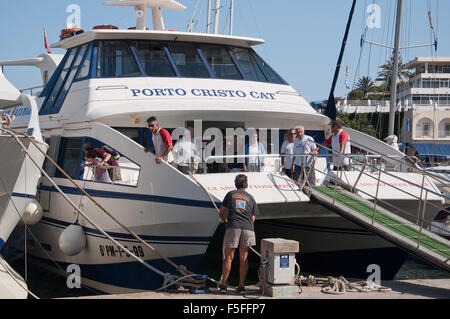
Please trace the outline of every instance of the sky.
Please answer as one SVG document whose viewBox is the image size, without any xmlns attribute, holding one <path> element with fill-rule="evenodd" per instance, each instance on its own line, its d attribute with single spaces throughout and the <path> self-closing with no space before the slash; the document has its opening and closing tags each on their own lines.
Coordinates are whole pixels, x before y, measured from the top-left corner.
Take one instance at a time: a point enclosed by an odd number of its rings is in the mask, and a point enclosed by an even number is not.
<svg viewBox="0 0 450 319">
<path fill-rule="evenodd" d="M 265 39 L 265 43 L 254 48 L 278 73 L 308 101 L 323 100 L 328 97 L 345 29 L 353 0 L 234 0 L 234 11 L 233 35 Z M 0 3 L 0 61 L 35 57 L 44 52 L 43 29 L 45 28 L 50 44 L 58 42 L 61 31 L 74 12 L 69 10 L 73 4 L 79 6 L 81 27 L 88 31 L 95 25 L 112 24 L 124 29 L 136 25 L 136 16 L 133 8 L 102 6 L 102 0 L 24 0 L 4 1 Z M 346 96 L 346 66 L 348 65 L 347 86 L 352 87 L 357 79 L 363 76 L 377 77 L 378 67 L 389 58 L 392 50 L 367 44 L 360 48 L 360 39 L 367 26 L 366 40 L 393 46 L 396 6 L 397 0 L 358 0 L 353 19 L 335 93 L 335 97 Z M 427 12 L 431 10 L 434 29 L 437 35 L 438 47 L 436 52 L 430 47 L 401 50 L 402 60 L 406 62 L 418 56 L 450 56 L 450 0 L 403 0 L 401 47 L 431 43 L 433 39 Z M 183 11 L 162 10 L 166 28 L 186 31 L 192 17 L 197 21 L 196 32 L 206 32 L 207 0 L 178 0 L 188 8 Z M 6 77 L 20 90 L 42 84 L 39 70 L 28 67 L 6 67 L 4 71 Z M 228 21 L 230 0 L 221 0 L 219 33 L 228 33 L 229 28 L 223 24 Z M 147 24 L 152 27 L 151 14 L 149 10 Z M 64 51 L 54 49 L 52 53 L 64 53 Z M 193 9 L 198 2 L 196 15 Z"/>
</svg>

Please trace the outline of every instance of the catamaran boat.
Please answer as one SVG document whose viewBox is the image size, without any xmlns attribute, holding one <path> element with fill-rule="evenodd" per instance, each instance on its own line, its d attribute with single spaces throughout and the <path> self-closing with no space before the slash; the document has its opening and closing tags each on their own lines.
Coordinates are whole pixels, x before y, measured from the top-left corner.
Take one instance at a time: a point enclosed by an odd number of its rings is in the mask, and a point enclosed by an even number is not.
<svg viewBox="0 0 450 319">
<path fill-rule="evenodd" d="M 196 175 L 185 175 L 168 162 L 156 163 L 154 154 L 144 152 L 144 148 L 152 146 L 151 134 L 145 125 L 148 116 L 155 116 L 161 125 L 173 133 L 176 128 L 194 127 L 195 142 L 205 150 L 225 134 L 232 137 L 238 129 L 259 128 L 261 141 L 265 137 L 268 151 L 265 168 L 262 172 L 247 172 L 250 192 L 258 203 L 260 212 L 255 225 L 257 238 L 276 237 L 298 240 L 300 244 L 299 260 L 304 272 L 343 275 L 358 278 L 368 277 L 367 266 L 374 264 L 380 265 L 382 279 L 392 279 L 408 254 L 404 251 L 314 202 L 291 180 L 280 171 L 279 146 L 289 128 L 302 125 L 317 142 L 323 141 L 329 129 L 329 118 L 316 112 L 295 89 L 291 86 L 258 55 L 253 47 L 265 43 L 260 39 L 225 35 L 165 30 L 160 9 L 185 9 L 182 5 L 172 0 L 160 1 L 109 1 L 106 5 L 135 6 L 139 13 L 137 27 L 125 30 L 103 25 L 86 32 L 65 32 L 63 39 L 51 47 L 68 50 L 63 57 L 45 53 L 34 63 L 47 72 L 48 82 L 36 100 L 40 131 L 48 148 L 48 157 L 57 163 L 66 174 L 56 168 L 48 158 L 43 165 L 43 172 L 52 178 L 41 178 L 35 194 L 26 195 L 39 203 L 43 211 L 41 220 L 30 228 L 39 243 L 29 239 L 28 253 L 51 266 L 55 262 L 64 269 L 73 264 L 79 265 L 82 284 L 100 292 L 115 293 L 135 292 L 159 288 L 168 282 L 163 274 L 173 273 L 175 269 L 102 211 L 99 206 L 176 264 L 183 265 L 192 272 L 197 271 L 211 242 L 221 239 L 217 232 L 220 220 L 216 209 L 228 191 L 234 189 L 235 171 L 219 173 L 208 171 L 205 162 L 215 157 L 204 158 Z M 362 175 L 357 171 L 344 172 L 349 184 L 358 184 L 367 198 L 376 194 L 380 200 L 408 211 L 416 211 L 421 190 L 417 185 L 424 185 L 430 191 L 426 202 L 441 204 L 441 198 L 432 194 L 436 189 L 431 179 L 404 170 L 380 174 L 375 170 Z M 119 165 L 122 180 L 111 183 L 99 182 L 92 179 L 92 168 L 84 166 L 83 145 L 88 142 L 95 147 L 107 146 L 120 153 Z M 397 156 L 404 156 L 382 142 L 357 131 L 349 131 L 351 138 L 372 151 L 382 151 L 386 164 Z M 32 111 L 11 98 L 9 103 L 4 103 L 5 113 L 16 115 L 11 127 L 25 133 Z M 61 243 L 64 231 L 74 225 L 80 227 L 84 235 L 72 237 L 71 241 L 79 241 L 81 248 L 70 254 Z M 325 184 L 329 171 L 328 161 L 325 156 L 316 158 L 317 184 Z M 147 8 L 153 9 L 154 30 L 146 30 L 145 13 Z M 138 257 L 161 272 L 152 272 L 133 258 Z M 426 217 L 437 210 L 426 207 Z M 21 62 L 8 61 L 0 64 L 13 65 Z M 0 170 L 2 177 L 6 169 L 3 164 Z"/>
</svg>

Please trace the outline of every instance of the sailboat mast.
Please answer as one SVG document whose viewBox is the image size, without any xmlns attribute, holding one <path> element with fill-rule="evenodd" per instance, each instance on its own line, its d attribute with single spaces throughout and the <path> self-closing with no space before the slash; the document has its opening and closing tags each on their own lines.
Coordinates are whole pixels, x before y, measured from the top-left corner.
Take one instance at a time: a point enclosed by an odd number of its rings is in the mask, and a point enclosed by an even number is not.
<svg viewBox="0 0 450 319">
<path fill-rule="evenodd" d="M 402 8 L 403 0 L 398 0 L 397 8 L 395 39 L 393 57 L 393 68 L 391 78 L 391 84 L 390 105 L 390 109 L 388 131 L 388 135 L 394 135 L 395 115 L 396 99 L 397 89 L 398 67 L 399 53 L 399 49 L 401 29 L 401 24 Z"/>
<path fill-rule="evenodd" d="M 220 4 L 220 0 L 216 0 L 215 4 L 215 8 L 214 13 L 215 11 L 214 24 L 214 34 L 218 34 L 219 22 L 219 16 Z"/>
<path fill-rule="evenodd" d="M 210 33 L 211 17 L 211 0 L 208 0 L 208 4 L 207 17 L 206 29 L 206 33 Z"/>
<path fill-rule="evenodd" d="M 325 111 L 325 115 L 329 117 L 330 119 L 335 120 L 337 116 L 337 112 L 335 103 L 334 98 L 334 92 L 341 66 L 342 60 L 344 53 L 351 24 L 353 16 L 356 3 L 356 0 L 353 0 L 352 6 L 350 12 L 344 36 L 342 43 L 340 52 L 337 63 L 329 96 L 327 104 Z"/>
<path fill-rule="evenodd" d="M 231 0 L 230 3 L 230 19 L 229 34 L 232 35 L 233 35 L 233 31 L 234 9 L 234 0 Z"/>
</svg>

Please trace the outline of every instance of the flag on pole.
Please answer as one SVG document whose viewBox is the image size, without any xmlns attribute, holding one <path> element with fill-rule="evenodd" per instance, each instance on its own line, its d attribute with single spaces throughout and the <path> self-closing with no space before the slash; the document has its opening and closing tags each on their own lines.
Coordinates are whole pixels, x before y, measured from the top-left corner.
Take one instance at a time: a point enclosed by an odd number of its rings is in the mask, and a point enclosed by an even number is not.
<svg viewBox="0 0 450 319">
<path fill-rule="evenodd" d="M 345 85 L 346 89 L 350 90 L 350 87 L 348 83 L 348 63 L 346 66 L 346 74 Z"/>
<path fill-rule="evenodd" d="M 44 27 L 44 41 L 45 47 L 47 51 L 48 54 L 51 54 L 51 52 L 48 42 L 46 32 Z"/>
</svg>

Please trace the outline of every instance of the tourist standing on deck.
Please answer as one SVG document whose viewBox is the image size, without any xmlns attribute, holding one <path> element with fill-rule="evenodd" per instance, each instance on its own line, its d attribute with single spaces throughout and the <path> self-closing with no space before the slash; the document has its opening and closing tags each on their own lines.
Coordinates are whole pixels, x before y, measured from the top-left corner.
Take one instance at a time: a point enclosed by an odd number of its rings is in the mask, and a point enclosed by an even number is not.
<svg viewBox="0 0 450 319">
<path fill-rule="evenodd" d="M 258 208 L 252 195 L 246 192 L 248 185 L 248 181 L 247 176 L 243 174 L 238 174 L 235 179 L 235 185 L 236 189 L 227 193 L 222 203 L 219 214 L 226 227 L 223 243 L 225 250 L 225 255 L 222 267 L 222 278 L 220 286 L 220 293 L 227 293 L 227 284 L 236 248 L 239 248 L 239 285 L 236 291 L 239 294 L 245 294 L 245 281 L 248 270 L 248 248 L 256 244 L 254 225 L 255 217 L 258 213 Z"/>
<path fill-rule="evenodd" d="M 281 147 L 280 154 L 282 155 L 286 155 L 281 157 L 282 169 L 282 170 L 288 177 L 292 179 L 293 177 L 293 171 L 292 169 L 293 165 L 294 143 L 296 137 L 296 133 L 294 128 L 292 128 L 288 130 L 288 139 L 284 141 Z"/>
<path fill-rule="evenodd" d="M 189 174 L 189 171 L 194 174 L 196 171 L 195 165 L 196 163 L 196 158 L 198 158 L 198 154 L 196 146 L 192 139 L 193 135 L 193 129 L 194 128 L 190 127 L 184 130 L 184 135 L 175 145 L 172 151 L 175 158 L 177 164 L 177 168 L 184 174 Z"/>
<path fill-rule="evenodd" d="M 98 165 L 103 165 L 107 164 L 109 166 L 113 166 L 107 170 L 111 180 L 115 182 L 116 181 L 121 181 L 121 172 L 119 167 L 119 163 L 113 158 L 111 153 L 109 153 L 103 148 L 94 148 L 90 142 L 86 142 L 83 146 L 85 154 L 85 155 L 90 151 L 95 151 L 98 158 L 102 159 L 102 161 L 98 163 L 100 164 Z"/>
<path fill-rule="evenodd" d="M 254 129 L 250 129 L 249 144 L 245 145 L 245 155 L 250 155 L 245 158 L 245 162 L 244 171 L 253 172 L 259 172 L 263 170 L 265 163 L 264 158 L 256 155 L 265 155 L 266 153 L 265 149 L 262 143 L 258 142 L 258 132 Z"/>
<path fill-rule="evenodd" d="M 307 180 L 310 186 L 314 186 L 316 181 L 313 156 L 305 156 L 310 153 L 317 148 L 314 139 L 310 136 L 305 134 L 305 130 L 303 126 L 297 126 L 295 130 L 297 138 L 294 142 L 294 148 L 293 171 L 293 179 L 301 184 L 302 184 L 305 177 L 307 176 Z"/>
<path fill-rule="evenodd" d="M 108 169 L 104 163 L 102 158 L 98 157 L 97 153 L 94 149 L 90 149 L 90 150 L 86 152 L 84 158 L 87 164 L 93 165 L 93 169 L 94 177 L 95 181 L 99 182 L 103 182 L 110 183 L 112 182 L 110 177 L 108 173 Z"/>
<path fill-rule="evenodd" d="M 333 165 L 333 171 L 342 170 L 349 171 L 349 158 L 337 153 L 350 154 L 351 152 L 350 139 L 348 133 L 342 129 L 342 125 L 339 120 L 334 120 L 331 124 L 331 128 L 332 136 L 325 141 L 323 145 L 327 147 L 331 147 L 333 151 L 332 157 Z M 318 146 L 312 153 L 316 155 L 322 147 Z"/>
<path fill-rule="evenodd" d="M 145 148 L 145 152 L 154 152 L 157 157 L 155 158 L 156 163 L 160 164 L 163 160 L 169 163 L 173 162 L 173 153 L 172 155 L 173 143 L 170 134 L 166 129 L 159 127 L 159 124 L 156 118 L 152 116 L 147 119 L 148 127 L 152 133 L 152 139 L 154 147 L 150 148 Z"/>
</svg>

